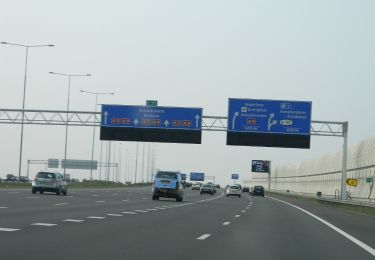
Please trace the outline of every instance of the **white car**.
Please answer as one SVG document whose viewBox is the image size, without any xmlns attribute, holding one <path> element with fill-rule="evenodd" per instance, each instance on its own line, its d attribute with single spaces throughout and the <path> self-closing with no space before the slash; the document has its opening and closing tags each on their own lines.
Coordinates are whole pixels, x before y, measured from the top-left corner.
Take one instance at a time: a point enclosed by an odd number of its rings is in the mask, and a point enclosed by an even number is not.
<svg viewBox="0 0 375 260">
<path fill-rule="evenodd" d="M 231 185 L 233 186 L 229 186 L 226 190 L 226 197 L 233 196 L 238 196 L 240 199 L 242 191 L 241 190 L 237 185 Z"/>
</svg>

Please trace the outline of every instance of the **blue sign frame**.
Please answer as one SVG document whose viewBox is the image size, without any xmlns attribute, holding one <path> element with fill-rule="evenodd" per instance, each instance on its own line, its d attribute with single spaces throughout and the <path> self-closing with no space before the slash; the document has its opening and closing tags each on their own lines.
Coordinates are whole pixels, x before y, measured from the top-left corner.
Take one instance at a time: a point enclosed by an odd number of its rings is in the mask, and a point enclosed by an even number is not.
<svg viewBox="0 0 375 260">
<path fill-rule="evenodd" d="M 232 180 L 238 180 L 239 178 L 239 174 L 232 174 L 231 177 Z"/>
<path fill-rule="evenodd" d="M 227 131 L 232 132 L 265 133 L 276 134 L 310 135 L 311 125 L 311 112 L 312 102 L 306 101 L 291 101 L 273 100 L 251 99 L 241 99 L 229 98 L 228 107 L 228 120 Z"/>
<path fill-rule="evenodd" d="M 204 173 L 192 172 L 190 174 L 190 181 L 204 181 L 205 174 Z"/>
<path fill-rule="evenodd" d="M 152 129 L 186 130 L 197 131 L 202 131 L 202 108 L 165 107 L 134 106 L 126 105 L 102 105 L 101 120 L 101 127 L 115 128 Z"/>
</svg>

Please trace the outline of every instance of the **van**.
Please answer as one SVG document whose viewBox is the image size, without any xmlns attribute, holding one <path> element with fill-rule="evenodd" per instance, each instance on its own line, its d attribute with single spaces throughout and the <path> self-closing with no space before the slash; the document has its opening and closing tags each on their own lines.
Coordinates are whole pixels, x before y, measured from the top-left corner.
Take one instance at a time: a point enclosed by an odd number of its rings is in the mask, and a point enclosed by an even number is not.
<svg viewBox="0 0 375 260">
<path fill-rule="evenodd" d="M 183 200 L 183 187 L 182 182 L 181 175 L 179 172 L 169 171 L 158 171 L 156 175 L 155 176 L 152 188 L 152 199 L 155 200 L 159 200 L 160 197 L 171 198 L 175 198 L 177 202 L 182 202 Z"/>
</svg>

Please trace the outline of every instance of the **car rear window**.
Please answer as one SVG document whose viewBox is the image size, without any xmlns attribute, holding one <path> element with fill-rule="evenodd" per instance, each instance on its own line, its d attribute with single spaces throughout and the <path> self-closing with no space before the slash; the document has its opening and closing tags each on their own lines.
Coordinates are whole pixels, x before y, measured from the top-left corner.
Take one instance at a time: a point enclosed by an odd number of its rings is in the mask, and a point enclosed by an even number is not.
<svg viewBox="0 0 375 260">
<path fill-rule="evenodd" d="M 55 178 L 55 174 L 53 173 L 43 172 L 39 172 L 36 177 L 38 178 L 42 178 L 53 179 Z"/>
<path fill-rule="evenodd" d="M 262 190 L 264 188 L 260 186 L 256 186 L 255 189 L 256 190 Z"/>
<path fill-rule="evenodd" d="M 159 172 L 156 174 L 156 178 L 164 178 L 173 179 L 177 179 L 177 173 L 171 172 Z"/>
<path fill-rule="evenodd" d="M 239 189 L 239 187 L 237 186 L 230 186 L 230 189 Z"/>
</svg>

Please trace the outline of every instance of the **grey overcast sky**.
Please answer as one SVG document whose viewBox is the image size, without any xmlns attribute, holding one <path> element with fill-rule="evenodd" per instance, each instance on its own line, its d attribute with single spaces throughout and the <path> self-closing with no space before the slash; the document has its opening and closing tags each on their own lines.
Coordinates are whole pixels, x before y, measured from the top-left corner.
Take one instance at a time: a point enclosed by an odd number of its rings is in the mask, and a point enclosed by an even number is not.
<svg viewBox="0 0 375 260">
<path fill-rule="evenodd" d="M 47 71 L 67 73 L 92 73 L 92 78 L 76 78 L 72 80 L 71 109 L 93 111 L 94 97 L 80 93 L 80 89 L 103 92 L 112 91 L 117 94 L 100 98 L 99 103 L 143 105 L 146 99 L 157 99 L 162 106 L 202 107 L 205 115 L 227 116 L 228 97 L 313 101 L 312 117 L 316 120 L 349 121 L 349 144 L 354 144 L 375 134 L 375 118 L 373 113 L 375 105 L 375 1 L 317 0 L 262 0 L 254 1 L 192 0 L 188 1 L 166 0 L 103 1 L 93 0 L 80 1 L 2 0 L 0 10 L 0 41 L 28 44 L 56 44 L 54 48 L 30 48 L 26 103 L 26 108 L 64 110 L 66 106 L 67 79 L 51 75 Z M 250 163 L 252 159 L 267 159 L 278 165 L 312 159 L 341 149 L 342 140 L 338 138 L 312 137 L 311 150 L 249 147 L 226 147 L 225 133 L 204 132 L 202 145 L 176 144 L 158 144 L 156 150 L 156 167 L 164 170 L 199 171 L 215 176 L 219 183 L 228 183 L 230 173 L 239 173 L 241 181 L 250 177 Z M 25 54 L 24 48 L 0 45 L 0 108 L 21 108 Z M 64 158 L 64 127 L 25 125 L 23 176 L 26 174 L 26 161 L 35 159 Z M 0 177 L 9 173 L 18 174 L 20 126 L 0 124 Z M 91 159 L 91 127 L 70 127 L 68 159 Z M 135 143 L 122 142 L 122 165 L 129 161 L 134 169 Z M 95 157 L 99 158 L 100 142 L 96 141 Z M 43 166 L 32 167 L 31 176 Z M 80 173 L 80 178 L 87 177 L 89 172 Z"/>
</svg>

